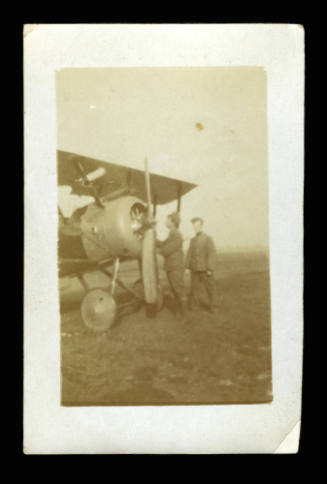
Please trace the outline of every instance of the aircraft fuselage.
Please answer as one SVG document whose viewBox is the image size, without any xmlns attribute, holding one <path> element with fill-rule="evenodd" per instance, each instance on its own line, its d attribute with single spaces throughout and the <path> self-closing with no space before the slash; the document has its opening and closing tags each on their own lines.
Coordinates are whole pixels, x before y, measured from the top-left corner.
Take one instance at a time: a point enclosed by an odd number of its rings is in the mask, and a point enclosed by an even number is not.
<svg viewBox="0 0 327 484">
<path fill-rule="evenodd" d="M 142 228 L 143 218 L 147 208 L 141 200 L 133 196 L 128 195 L 112 200 L 103 202 L 103 207 L 99 207 L 96 203 L 91 203 L 77 221 L 69 221 L 59 227 L 59 257 L 65 259 L 84 259 L 95 261 L 103 259 L 120 257 L 137 259 L 141 258 L 142 252 L 142 238 L 139 230 Z"/>
</svg>

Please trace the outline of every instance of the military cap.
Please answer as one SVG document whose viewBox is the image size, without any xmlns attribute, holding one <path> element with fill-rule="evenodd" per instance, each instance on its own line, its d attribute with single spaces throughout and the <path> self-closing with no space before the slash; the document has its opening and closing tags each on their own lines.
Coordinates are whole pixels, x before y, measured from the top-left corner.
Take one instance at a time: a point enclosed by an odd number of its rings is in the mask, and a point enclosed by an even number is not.
<svg viewBox="0 0 327 484">
<path fill-rule="evenodd" d="M 202 223 L 203 224 L 204 222 L 202 218 L 200 217 L 195 217 L 191 219 L 191 223 L 194 223 L 198 221 Z"/>
<path fill-rule="evenodd" d="M 168 216 L 174 224 L 178 227 L 180 223 L 181 219 L 180 221 L 180 216 L 178 212 L 174 212 L 168 215 Z"/>
</svg>

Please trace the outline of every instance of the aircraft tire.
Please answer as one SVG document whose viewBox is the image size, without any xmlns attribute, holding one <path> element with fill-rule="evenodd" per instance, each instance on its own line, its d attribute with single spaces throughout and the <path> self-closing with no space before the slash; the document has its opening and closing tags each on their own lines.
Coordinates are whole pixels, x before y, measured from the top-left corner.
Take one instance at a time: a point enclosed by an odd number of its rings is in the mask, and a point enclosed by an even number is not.
<svg viewBox="0 0 327 484">
<path fill-rule="evenodd" d="M 114 323 L 117 312 L 117 306 L 115 301 L 108 290 L 103 288 L 94 288 L 87 292 L 82 301 L 81 306 L 81 314 L 84 324 L 91 329 L 98 332 L 108 330 Z"/>
</svg>

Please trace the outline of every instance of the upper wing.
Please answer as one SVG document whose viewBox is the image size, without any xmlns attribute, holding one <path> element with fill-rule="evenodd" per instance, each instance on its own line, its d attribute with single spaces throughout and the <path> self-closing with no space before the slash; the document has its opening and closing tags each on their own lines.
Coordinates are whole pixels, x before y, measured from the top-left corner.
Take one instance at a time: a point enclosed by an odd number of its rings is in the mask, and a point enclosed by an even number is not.
<svg viewBox="0 0 327 484">
<path fill-rule="evenodd" d="M 116 190 L 122 189 L 128 186 L 132 188 L 135 196 L 146 202 L 146 192 L 144 175 L 144 171 L 112 163 L 95 159 L 64 151 L 57 150 L 58 186 L 66 185 L 71 186 L 73 194 L 82 195 L 92 195 L 90 188 L 81 182 L 82 171 L 86 174 L 93 172 L 100 168 L 104 168 L 105 174 L 92 182 L 92 185 L 100 197 L 105 197 Z M 166 204 L 184 195 L 198 185 L 187 182 L 155 174 L 150 174 L 151 192 L 152 200 L 157 204 Z"/>
</svg>

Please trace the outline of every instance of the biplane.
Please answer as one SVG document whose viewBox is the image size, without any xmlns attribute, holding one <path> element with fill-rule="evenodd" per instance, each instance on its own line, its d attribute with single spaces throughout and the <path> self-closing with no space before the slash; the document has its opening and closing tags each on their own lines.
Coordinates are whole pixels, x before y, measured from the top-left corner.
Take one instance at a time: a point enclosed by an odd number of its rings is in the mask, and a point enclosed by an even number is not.
<svg viewBox="0 0 327 484">
<path fill-rule="evenodd" d="M 177 200 L 176 211 L 181 211 L 181 197 L 197 186 L 191 183 L 151 173 L 146 158 L 144 171 L 64 151 L 58 149 L 57 154 L 58 186 L 71 186 L 73 195 L 90 196 L 93 201 L 84 207 L 76 209 L 70 217 L 65 217 L 59 206 L 58 244 L 59 276 L 77 276 L 86 292 L 80 305 L 82 319 L 86 326 L 96 331 L 105 331 L 114 323 L 117 313 L 117 304 L 115 298 L 115 289 L 117 284 L 137 298 L 142 300 L 154 315 L 162 306 L 162 296 L 159 284 L 158 269 L 155 246 L 156 237 L 155 228 L 156 207 Z M 128 287 L 119 277 L 119 264 L 132 259 L 138 260 L 140 276 L 132 287 Z M 84 274 L 97 270 L 107 275 L 109 281 L 108 288 L 89 288 Z"/>
</svg>

